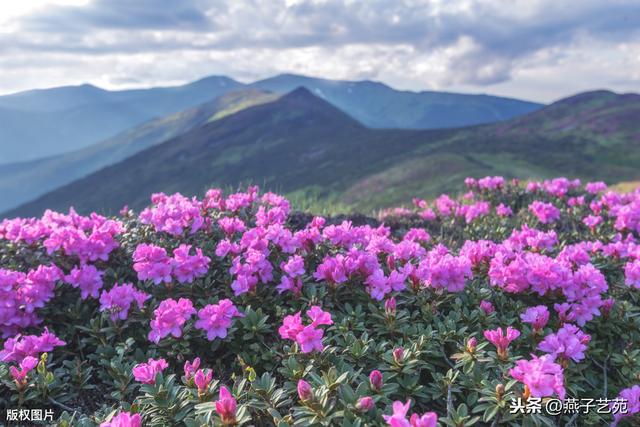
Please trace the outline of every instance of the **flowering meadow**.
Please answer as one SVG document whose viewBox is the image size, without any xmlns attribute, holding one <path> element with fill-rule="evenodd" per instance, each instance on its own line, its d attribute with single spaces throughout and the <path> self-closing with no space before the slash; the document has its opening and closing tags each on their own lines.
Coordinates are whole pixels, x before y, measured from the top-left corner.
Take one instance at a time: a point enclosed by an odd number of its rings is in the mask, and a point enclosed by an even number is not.
<svg viewBox="0 0 640 427">
<path fill-rule="evenodd" d="M 469 192 L 460 197 L 443 195 L 432 201 L 414 200 L 414 207 L 385 210 L 379 223 L 358 224 L 296 213 L 285 198 L 253 188 L 229 196 L 214 188 L 202 199 L 154 193 L 148 207 L 138 214 L 125 207 L 117 218 L 47 211 L 40 219 L 7 219 L 0 223 L 0 409 L 53 409 L 55 420 L 43 423 L 64 426 L 192 426 L 215 425 L 296 426 L 567 426 L 640 425 L 640 189 L 623 195 L 608 190 L 604 182 L 586 183 L 562 178 L 525 184 L 496 177 L 465 180 Z M 561 402 L 556 414 L 545 410 L 550 401 Z"/>
</svg>

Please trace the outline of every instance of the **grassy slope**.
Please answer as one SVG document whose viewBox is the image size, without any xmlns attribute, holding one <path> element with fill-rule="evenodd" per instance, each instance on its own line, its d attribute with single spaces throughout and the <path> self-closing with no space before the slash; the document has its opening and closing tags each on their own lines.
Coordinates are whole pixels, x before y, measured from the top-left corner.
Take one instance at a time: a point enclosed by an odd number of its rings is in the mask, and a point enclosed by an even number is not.
<svg viewBox="0 0 640 427">
<path fill-rule="evenodd" d="M 207 186 L 236 186 L 240 184 L 255 183 L 265 188 L 312 200 L 323 200 L 362 211 L 409 201 L 412 196 L 433 196 L 445 191 L 456 191 L 462 177 L 492 174 L 539 178 L 563 175 L 614 182 L 640 179 L 640 140 L 633 124 L 628 125 L 640 108 L 639 96 L 621 96 L 605 92 L 569 98 L 525 117 L 498 124 L 459 129 L 419 131 L 409 130 L 374 130 L 365 127 L 304 89 L 300 89 L 274 102 L 246 109 L 159 145 L 51 193 L 8 214 L 32 215 L 41 213 L 44 208 L 65 209 L 71 204 L 83 211 L 102 209 L 113 212 L 126 203 L 137 208 L 147 205 L 149 193 L 159 191 L 201 194 Z M 604 116 L 600 127 L 592 124 Z"/>
<path fill-rule="evenodd" d="M 117 135 L 102 142 L 80 150 L 34 161 L 0 166 L 0 192 L 3 196 L 0 200 L 0 212 L 17 206 L 45 193 L 96 171 L 108 165 L 116 163 L 138 152 L 207 123 L 238 111 L 243 108 L 275 100 L 277 95 L 252 89 L 243 89 L 222 95 L 214 100 L 188 110 L 165 117 L 149 121 Z"/>
</svg>

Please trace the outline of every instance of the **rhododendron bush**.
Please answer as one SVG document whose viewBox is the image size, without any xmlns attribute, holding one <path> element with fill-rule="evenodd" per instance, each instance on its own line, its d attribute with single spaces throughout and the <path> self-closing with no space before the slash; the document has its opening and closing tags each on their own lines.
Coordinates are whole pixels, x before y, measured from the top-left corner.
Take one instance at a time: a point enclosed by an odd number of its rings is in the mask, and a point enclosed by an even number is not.
<svg viewBox="0 0 640 427">
<path fill-rule="evenodd" d="M 443 195 L 432 201 L 414 200 L 414 208 L 392 209 L 364 225 L 294 212 L 286 198 L 254 188 L 228 196 L 213 188 L 201 199 L 155 193 L 148 208 L 138 214 L 125 208 L 118 217 L 47 212 L 40 219 L 8 219 L 0 222 L 0 380 L 0 408 L 53 408 L 58 426 L 277 425 L 407 426 L 534 425 L 637 425 L 640 420 L 640 190 L 622 195 L 608 190 L 604 183 L 583 183 L 562 178 L 525 184 L 496 177 L 465 180 L 469 192 L 460 197 Z M 551 398 L 563 401 L 568 409 L 557 416 L 543 411 L 512 411 L 512 402 L 548 402 Z M 573 410 L 569 403 L 587 399 L 612 401 L 623 398 L 626 411 Z"/>
</svg>

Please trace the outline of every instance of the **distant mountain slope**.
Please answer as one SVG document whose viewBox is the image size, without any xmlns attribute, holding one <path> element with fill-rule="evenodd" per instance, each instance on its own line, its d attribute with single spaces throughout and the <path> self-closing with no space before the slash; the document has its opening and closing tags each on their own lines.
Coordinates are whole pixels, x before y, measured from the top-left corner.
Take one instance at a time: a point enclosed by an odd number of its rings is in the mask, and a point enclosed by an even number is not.
<svg viewBox="0 0 640 427">
<path fill-rule="evenodd" d="M 89 85 L 75 86 L 29 91 L 0 97 L 0 164 L 36 159 L 84 148 L 155 117 L 165 116 L 205 102 L 232 90 L 240 88 L 242 84 L 226 77 L 210 77 L 183 86 L 120 91 L 108 91 Z"/>
<path fill-rule="evenodd" d="M 541 108 L 541 104 L 513 99 L 486 95 L 474 95 L 429 91 L 416 92 L 395 90 L 384 84 L 370 81 L 347 81 L 331 80 L 288 74 L 284 74 L 250 84 L 254 87 L 281 93 L 288 92 L 298 87 L 306 87 L 315 95 L 324 99 L 351 115 L 365 125 L 375 128 L 425 129 L 459 127 L 505 120 L 531 112 Z"/>
<path fill-rule="evenodd" d="M 27 162 L 12 164 L 0 165 L 0 192 L 3 196 L 0 200 L 0 212 L 10 209 L 75 180 L 96 171 L 105 166 L 116 163 L 138 152 L 195 128 L 201 126 L 210 121 L 219 119 L 247 107 L 275 100 L 278 95 L 254 89 L 240 89 L 220 96 L 214 100 L 188 110 L 162 118 L 149 121 L 92 146 L 68 153 Z"/>
<path fill-rule="evenodd" d="M 4 216 L 37 215 L 47 208 L 66 210 L 71 204 L 84 213 L 93 210 L 115 212 L 125 203 L 137 209 L 147 204 L 149 194 L 159 191 L 201 194 L 208 186 L 234 186 L 251 183 L 290 195 L 304 195 L 347 204 L 363 211 L 410 201 L 411 196 L 434 196 L 441 192 L 459 190 L 460 177 L 498 174 L 513 177 L 544 178 L 561 175 L 614 182 L 640 179 L 640 140 L 636 128 L 628 122 L 636 119 L 626 111 L 637 109 L 640 103 L 637 96 L 598 93 L 565 99 L 530 115 L 503 123 L 458 129 L 428 130 L 379 130 L 367 128 L 305 89 L 298 89 L 276 101 L 249 108 L 181 135 L 63 187 L 9 212 Z M 559 133 L 558 124 L 569 121 L 574 111 L 590 121 Z M 596 127 L 592 122 L 603 115 L 609 118 Z M 616 123 L 617 133 L 610 139 L 612 121 Z"/>
<path fill-rule="evenodd" d="M 499 121 L 527 113 L 542 106 L 536 103 L 484 95 L 469 95 L 438 92 L 412 92 L 395 90 L 383 84 L 369 81 L 352 82 L 327 80 L 295 75 L 282 75 L 246 85 L 223 76 L 212 76 L 181 86 L 118 91 L 107 91 L 91 85 L 72 86 L 28 91 L 0 97 L 0 164 L 4 164 L 38 159 L 87 147 L 151 119 L 170 115 L 208 101 L 222 94 L 245 87 L 285 94 L 301 85 L 368 126 L 376 128 L 406 128 L 419 129 L 452 127 Z"/>
</svg>

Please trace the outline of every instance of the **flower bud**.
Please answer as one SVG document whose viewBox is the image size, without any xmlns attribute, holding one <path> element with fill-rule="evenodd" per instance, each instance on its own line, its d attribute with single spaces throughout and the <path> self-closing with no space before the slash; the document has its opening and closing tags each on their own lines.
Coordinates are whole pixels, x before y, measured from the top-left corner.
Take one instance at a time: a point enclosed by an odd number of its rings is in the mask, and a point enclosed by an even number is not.
<svg viewBox="0 0 640 427">
<path fill-rule="evenodd" d="M 370 373 L 369 377 L 371 388 L 375 391 L 380 391 L 383 385 L 383 377 L 380 371 L 379 370 L 375 370 Z"/>
<path fill-rule="evenodd" d="M 394 297 L 392 297 L 386 300 L 384 305 L 385 307 L 385 311 L 388 316 L 394 316 L 396 313 L 396 301 Z"/>
<path fill-rule="evenodd" d="M 357 401 L 356 406 L 357 410 L 358 410 L 362 412 L 366 412 L 370 410 L 374 407 L 374 402 L 371 396 L 365 396 L 363 397 L 362 397 Z"/>
<path fill-rule="evenodd" d="M 469 353 L 474 353 L 476 349 L 477 344 L 477 340 L 475 337 L 471 337 L 467 342 L 466 348 Z"/>
<path fill-rule="evenodd" d="M 500 398 L 504 395 L 505 391 L 505 386 L 501 383 L 497 385 L 495 389 L 497 397 Z"/>
<path fill-rule="evenodd" d="M 305 402 L 311 400 L 313 396 L 313 393 L 311 385 L 307 382 L 301 379 L 300 378 L 297 385 L 297 389 L 298 395 L 301 401 Z"/>
<path fill-rule="evenodd" d="M 393 358 L 396 364 L 402 364 L 402 363 L 404 359 L 404 350 L 402 347 L 398 347 L 393 350 L 392 355 L 393 353 Z"/>
</svg>

